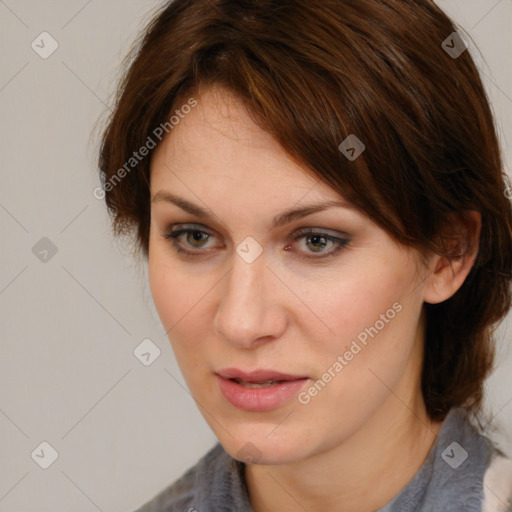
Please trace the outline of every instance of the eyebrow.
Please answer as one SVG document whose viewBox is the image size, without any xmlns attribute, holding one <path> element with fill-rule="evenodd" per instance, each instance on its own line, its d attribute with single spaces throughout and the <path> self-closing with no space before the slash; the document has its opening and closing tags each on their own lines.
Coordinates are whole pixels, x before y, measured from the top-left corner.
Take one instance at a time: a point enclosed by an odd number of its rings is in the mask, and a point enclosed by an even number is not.
<svg viewBox="0 0 512 512">
<path fill-rule="evenodd" d="M 331 200 L 318 203 L 304 205 L 298 208 L 293 208 L 285 211 L 275 216 L 272 222 L 272 228 L 280 227 L 297 219 L 299 219 L 317 212 L 323 211 L 335 207 L 354 210 L 353 206 L 345 201 L 341 200 Z M 208 209 L 195 204 L 185 199 L 165 191 L 160 191 L 151 198 L 151 203 L 161 202 L 165 202 L 173 204 L 190 214 L 202 219 L 212 220 L 216 216 Z"/>
</svg>

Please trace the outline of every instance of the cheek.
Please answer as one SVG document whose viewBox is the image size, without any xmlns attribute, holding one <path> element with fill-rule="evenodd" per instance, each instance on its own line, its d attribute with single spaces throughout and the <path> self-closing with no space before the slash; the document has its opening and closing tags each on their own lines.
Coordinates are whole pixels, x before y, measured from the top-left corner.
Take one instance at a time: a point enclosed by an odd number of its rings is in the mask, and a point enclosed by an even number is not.
<svg viewBox="0 0 512 512">
<path fill-rule="evenodd" d="M 204 352 L 198 348 L 203 340 L 207 340 L 208 318 L 206 313 L 208 285 L 204 279 L 196 279 L 181 270 L 174 265 L 169 264 L 169 259 L 162 255 L 150 252 L 148 258 L 148 275 L 151 292 L 156 309 L 180 367 L 185 367 L 199 360 Z"/>
<path fill-rule="evenodd" d="M 154 249 L 150 248 L 148 259 L 148 271 L 149 283 L 154 303 L 161 320 L 166 330 L 171 328 L 174 322 L 174 317 L 176 312 L 176 307 L 179 303 L 179 289 L 178 276 L 169 268 L 164 264 L 163 257 Z"/>
<path fill-rule="evenodd" d="M 331 344 L 337 351 L 342 349 L 361 333 L 378 322 L 379 331 L 388 330 L 389 325 L 395 321 L 397 305 L 393 310 L 393 304 L 403 301 L 406 294 L 406 287 L 410 278 L 397 268 L 385 264 L 379 265 L 374 263 L 360 268 L 353 267 L 329 279 L 322 279 L 322 284 L 303 281 L 297 283 L 297 296 L 305 298 L 304 303 L 317 317 L 321 322 L 308 323 L 321 337 L 320 345 Z M 384 329 L 382 323 L 386 320 L 391 320 L 384 324 Z M 380 319 L 384 314 L 384 320 Z"/>
<path fill-rule="evenodd" d="M 148 258 L 148 274 L 151 293 L 157 310 L 163 324 L 167 331 L 177 325 L 181 318 L 185 318 L 192 310 L 195 304 L 199 302 L 200 295 L 205 293 L 196 279 L 186 274 L 170 257 L 167 249 L 157 240 L 150 247 Z"/>
<path fill-rule="evenodd" d="M 312 361 L 316 378 L 329 383 L 324 388 L 321 381 L 319 385 L 323 398 L 317 401 L 317 405 L 321 410 L 321 403 L 343 404 L 349 410 L 357 410 L 360 405 L 361 396 L 365 396 L 371 410 L 370 404 L 378 404 L 389 391 L 384 383 L 393 386 L 403 373 L 409 362 L 415 343 L 415 337 L 422 305 L 421 292 L 415 285 L 414 269 L 408 260 L 396 255 L 395 259 L 375 260 L 370 264 L 361 262 L 361 267 L 352 266 L 350 271 L 330 280 L 330 284 L 319 289 L 304 285 L 301 292 L 308 299 L 307 303 L 323 321 L 312 324 L 303 322 L 304 336 L 310 340 L 305 352 L 308 360 Z"/>
<path fill-rule="evenodd" d="M 318 337 L 311 359 L 319 362 L 316 378 L 331 382 L 324 387 L 319 382 L 323 398 L 317 401 L 318 414 L 326 414 L 324 419 L 328 422 L 328 413 L 322 411 L 322 404 L 330 403 L 355 413 L 361 409 L 361 397 L 365 397 L 367 413 L 380 404 L 403 375 L 410 363 L 416 342 L 416 337 L 422 302 L 420 292 L 412 293 L 413 276 L 401 270 L 386 272 L 382 269 L 376 273 L 370 271 L 360 279 L 346 280 L 343 291 L 329 291 L 336 300 L 323 303 L 325 321 L 335 333 L 329 337 Z"/>
</svg>

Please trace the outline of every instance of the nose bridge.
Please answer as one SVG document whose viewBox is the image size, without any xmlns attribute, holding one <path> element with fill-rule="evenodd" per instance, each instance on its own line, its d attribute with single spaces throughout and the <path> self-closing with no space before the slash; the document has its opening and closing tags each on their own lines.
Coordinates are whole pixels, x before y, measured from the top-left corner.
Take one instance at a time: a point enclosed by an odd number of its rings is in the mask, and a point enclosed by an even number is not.
<svg viewBox="0 0 512 512">
<path fill-rule="evenodd" d="M 245 347 L 249 347 L 252 343 L 262 337 L 279 335 L 279 331 L 281 324 L 277 318 L 278 313 L 272 306 L 273 301 L 270 295 L 274 288 L 269 281 L 272 277 L 271 273 L 266 267 L 266 260 L 263 254 L 250 263 L 241 256 L 235 253 L 232 268 L 226 277 L 225 285 L 222 291 L 215 317 L 214 328 L 229 343 Z"/>
</svg>

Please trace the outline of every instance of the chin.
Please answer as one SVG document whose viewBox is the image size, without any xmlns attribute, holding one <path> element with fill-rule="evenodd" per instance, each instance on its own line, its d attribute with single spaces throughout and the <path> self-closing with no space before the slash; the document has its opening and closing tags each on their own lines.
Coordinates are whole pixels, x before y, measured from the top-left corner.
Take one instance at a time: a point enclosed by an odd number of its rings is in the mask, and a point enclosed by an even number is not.
<svg viewBox="0 0 512 512">
<path fill-rule="evenodd" d="M 279 436 L 268 435 L 269 430 L 266 425 L 261 427 L 265 432 L 255 433 L 254 428 L 250 428 L 251 432 L 246 434 L 239 433 L 231 437 L 225 434 L 217 438 L 228 454 L 235 459 L 248 464 L 272 465 L 292 463 L 308 456 L 303 451 L 305 447 L 304 443 L 300 441 L 300 437 L 288 433 L 285 437 Z"/>
</svg>

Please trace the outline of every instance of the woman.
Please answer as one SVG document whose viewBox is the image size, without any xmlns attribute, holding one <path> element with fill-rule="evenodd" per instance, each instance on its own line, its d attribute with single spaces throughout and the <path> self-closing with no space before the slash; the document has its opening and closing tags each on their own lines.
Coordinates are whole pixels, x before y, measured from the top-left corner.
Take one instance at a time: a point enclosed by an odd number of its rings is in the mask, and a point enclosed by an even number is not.
<svg viewBox="0 0 512 512">
<path fill-rule="evenodd" d="M 177 511 L 459 511 L 509 511 L 512 488 L 512 463 L 471 420 L 482 419 L 483 382 L 493 368 L 493 330 L 509 309 L 512 256 L 512 208 L 506 194 L 500 151 L 489 105 L 475 64 L 449 18 L 431 0 L 174 0 L 156 14 L 127 65 L 115 109 L 104 134 L 100 158 L 106 200 L 116 233 L 134 233 L 136 246 L 147 259 L 153 299 L 191 393 L 220 443 L 178 480 L 142 506 L 138 512 Z"/>
</svg>

